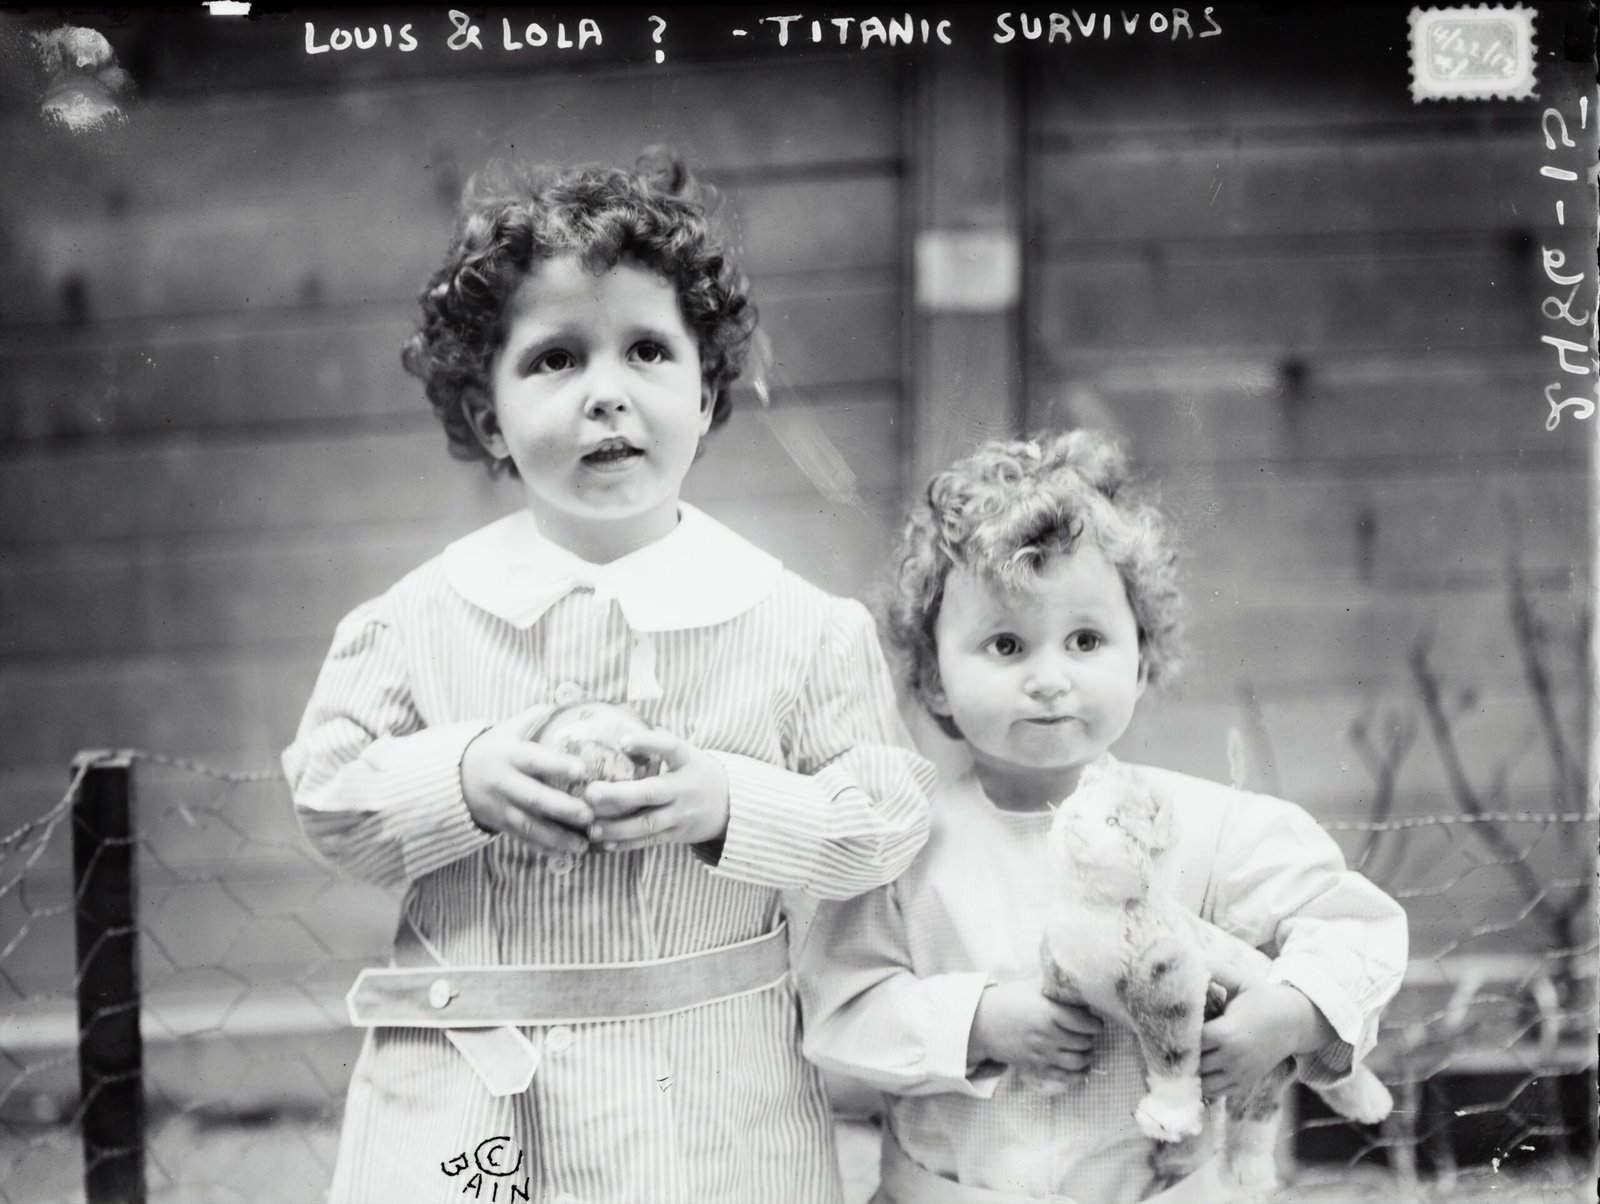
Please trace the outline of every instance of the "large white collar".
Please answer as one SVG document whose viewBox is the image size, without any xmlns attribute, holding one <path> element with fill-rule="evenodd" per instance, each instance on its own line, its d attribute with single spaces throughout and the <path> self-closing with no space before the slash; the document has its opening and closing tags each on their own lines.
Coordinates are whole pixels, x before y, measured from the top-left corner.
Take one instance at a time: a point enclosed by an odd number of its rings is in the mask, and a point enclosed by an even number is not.
<svg viewBox="0 0 1600 1204">
<path fill-rule="evenodd" d="M 555 602 L 574 590 L 586 588 L 617 601 L 631 629 L 642 632 L 680 630 L 722 623 L 752 608 L 773 592 L 782 570 L 782 563 L 691 505 L 679 503 L 680 521 L 668 535 L 606 565 L 589 563 L 541 535 L 530 511 L 517 511 L 448 545 L 441 558 L 447 581 L 465 600 L 517 627 L 530 628 Z"/>
</svg>

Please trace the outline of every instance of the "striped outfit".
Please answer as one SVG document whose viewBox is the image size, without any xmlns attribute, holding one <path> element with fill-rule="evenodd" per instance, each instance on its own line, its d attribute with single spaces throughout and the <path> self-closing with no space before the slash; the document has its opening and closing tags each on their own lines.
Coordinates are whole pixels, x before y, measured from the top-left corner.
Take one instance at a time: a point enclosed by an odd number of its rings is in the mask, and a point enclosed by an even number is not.
<svg viewBox="0 0 1600 1204">
<path fill-rule="evenodd" d="M 403 922 L 440 961 L 453 966 L 641 962 L 721 947 L 773 931 L 785 915 L 784 891 L 841 899 L 887 881 L 907 865 L 926 836 L 931 767 L 908 747 L 871 619 L 861 605 L 821 593 L 711 518 L 685 505 L 677 528 L 660 541 L 607 565 L 590 565 L 542 538 L 524 511 L 467 536 L 342 621 L 285 765 L 304 830 L 324 853 L 368 880 L 404 888 Z M 460 1200 L 478 1143 L 507 1136 L 498 1166 L 524 1156 L 516 1175 L 482 1181 L 479 1195 L 545 1201 L 836 1201 L 840 1194 L 828 1108 L 818 1075 L 800 1056 L 794 989 L 788 985 L 648 1019 L 522 1029 L 540 1058 L 529 1090 L 493 1097 L 440 1029 L 389 1027 L 371 1031 L 351 1083 L 332 1197 L 336 1201 Z M 463 802 L 458 770 L 466 745 L 495 720 L 579 697 L 630 701 L 647 720 L 718 756 L 729 778 L 731 811 L 720 854 L 676 845 L 556 858 L 478 829 Z"/>
<path fill-rule="evenodd" d="M 1133 1115 L 1144 1090 L 1142 1059 L 1132 1032 L 1109 1022 L 1092 1052 L 1093 1068 L 1081 1086 L 1052 1096 L 1029 1089 L 994 1063 L 968 1068 L 968 1036 L 984 985 L 1040 976 L 1041 940 L 1053 892 L 1045 842 L 1050 812 L 1007 812 L 991 805 L 970 770 L 945 779 L 935 797 L 932 836 L 912 868 L 897 882 L 852 900 L 821 905 L 798 963 L 808 1055 L 824 1067 L 888 1092 L 884 1200 L 897 1204 L 1008 1199 L 1059 1200 L 1076 1204 L 1132 1204 L 1150 1187 L 1149 1142 Z M 1331 1046 L 1299 1061 L 1299 1077 L 1318 1084 L 1336 1081 L 1374 1045 L 1379 1011 L 1399 988 L 1407 956 L 1406 919 L 1397 903 L 1345 865 L 1338 847 L 1299 806 L 1168 771 L 1135 766 L 1170 801 L 1174 842 L 1158 866 L 1155 887 L 1250 943 L 1277 953 L 1269 980 L 1294 984 L 1323 1011 L 1338 1036 Z M 1211 1204 L 1224 1198 L 1209 1166 L 1158 1198 Z M 910 1182 L 909 1167 L 942 1176 L 953 1190 L 894 1194 L 894 1183 Z M 999 1193 L 962 1195 L 957 1184 Z"/>
</svg>

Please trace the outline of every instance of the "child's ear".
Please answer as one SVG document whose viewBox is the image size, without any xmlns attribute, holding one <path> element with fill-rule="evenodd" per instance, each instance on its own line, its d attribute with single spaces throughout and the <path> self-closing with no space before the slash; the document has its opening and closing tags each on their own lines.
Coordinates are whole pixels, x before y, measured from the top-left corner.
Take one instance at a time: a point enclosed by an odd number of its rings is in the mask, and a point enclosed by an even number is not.
<svg viewBox="0 0 1600 1204">
<path fill-rule="evenodd" d="M 477 399 L 464 395 L 460 401 L 460 407 L 479 444 L 496 460 L 504 460 L 509 454 L 509 449 L 501 430 L 493 406 L 486 399 Z"/>
</svg>

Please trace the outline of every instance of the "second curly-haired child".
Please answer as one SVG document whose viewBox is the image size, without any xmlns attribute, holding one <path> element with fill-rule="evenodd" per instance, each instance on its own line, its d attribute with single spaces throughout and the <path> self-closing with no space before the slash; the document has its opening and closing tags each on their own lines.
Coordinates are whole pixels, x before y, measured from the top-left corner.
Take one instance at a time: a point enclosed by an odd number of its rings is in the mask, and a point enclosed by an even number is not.
<svg viewBox="0 0 1600 1204">
<path fill-rule="evenodd" d="M 935 477 L 905 529 L 887 627 L 914 696 L 965 749 L 970 764 L 939 783 L 929 844 L 899 881 L 846 902 L 822 905 L 800 961 L 808 1056 L 888 1094 L 879 1201 L 894 1204 L 985 1204 L 1045 1200 L 1076 1204 L 1209 1204 L 1238 1198 L 1209 1161 L 1180 1179 L 1134 1116 L 1145 1092 L 1144 1060 L 1132 1031 L 1041 992 L 1040 942 L 1056 891 L 1047 845 L 1053 804 L 1071 795 L 1088 765 L 1113 765 L 1109 749 L 1124 734 L 1145 691 L 1176 671 L 1180 596 L 1161 515 L 1132 489 L 1124 456 L 1107 437 L 1088 431 L 989 445 Z M 1306 1082 L 1338 1082 L 1374 1044 L 1379 1011 L 1398 988 L 1406 957 L 1406 918 L 1396 903 L 1345 865 L 1338 847 L 1299 806 L 1162 769 L 1125 766 L 1170 813 L 1174 836 L 1155 873 L 1182 905 L 1276 957 L 1267 980 L 1241 990 L 1202 1032 L 1201 1078 L 1211 1098 L 1238 1090 L 1293 1054 Z M 1040 1091 L 1040 1076 L 1066 1084 L 1062 1092 Z"/>
<path fill-rule="evenodd" d="M 742 277 L 724 257 L 698 189 L 675 161 L 649 157 L 635 168 L 508 169 L 472 185 L 446 262 L 421 294 L 422 324 L 403 355 L 445 427 L 451 452 L 518 478 L 522 508 L 457 542 L 342 621 L 285 765 L 303 829 L 324 853 L 360 875 L 405 891 L 392 966 L 364 971 L 349 996 L 353 1020 L 370 1029 L 351 1083 L 331 1197 L 334 1201 L 501 1200 L 660 1202 L 836 1201 L 841 1194 L 821 1076 L 802 1058 L 784 923 L 788 891 L 843 898 L 893 878 L 925 840 L 931 767 L 906 745 L 872 619 L 860 603 L 827 596 L 679 497 L 704 435 L 724 420 L 756 318 Z M 632 706 L 652 729 L 624 739 L 623 750 L 661 773 L 578 788 L 583 763 L 534 739 L 544 718 L 582 698 Z"/>
</svg>

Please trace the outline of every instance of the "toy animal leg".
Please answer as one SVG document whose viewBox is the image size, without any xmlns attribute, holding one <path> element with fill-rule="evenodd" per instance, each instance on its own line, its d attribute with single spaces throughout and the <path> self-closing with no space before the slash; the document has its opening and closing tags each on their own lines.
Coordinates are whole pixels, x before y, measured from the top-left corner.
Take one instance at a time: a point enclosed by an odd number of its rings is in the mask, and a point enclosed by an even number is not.
<svg viewBox="0 0 1600 1204">
<path fill-rule="evenodd" d="M 1162 941 L 1141 958 L 1138 970 L 1117 984 L 1119 998 L 1125 1007 L 1144 1056 L 1149 1091 L 1135 1112 L 1141 1130 L 1150 1137 L 1167 1143 L 1202 1131 L 1204 1112 L 1198 1071 L 1203 1018 L 1202 1013 L 1207 981 L 1205 968 L 1175 941 Z"/>
<path fill-rule="evenodd" d="M 1083 1003 L 1083 994 L 1054 953 L 1047 937 L 1041 944 L 1042 991 L 1045 996 L 1057 1002 L 1079 1004 Z"/>
<path fill-rule="evenodd" d="M 1386 1118 L 1393 1110 L 1393 1097 L 1384 1084 L 1364 1066 L 1358 1066 L 1349 1078 L 1333 1086 L 1315 1088 L 1318 1094 L 1338 1113 L 1362 1124 L 1375 1124 Z"/>
<path fill-rule="evenodd" d="M 1245 1191 L 1253 1193 L 1268 1193 L 1277 1186 L 1275 1153 L 1283 1095 L 1292 1072 L 1292 1064 L 1286 1060 L 1244 1094 L 1228 1097 L 1226 1105 L 1227 1125 L 1224 1146 L 1224 1167 L 1229 1176 Z"/>
</svg>

